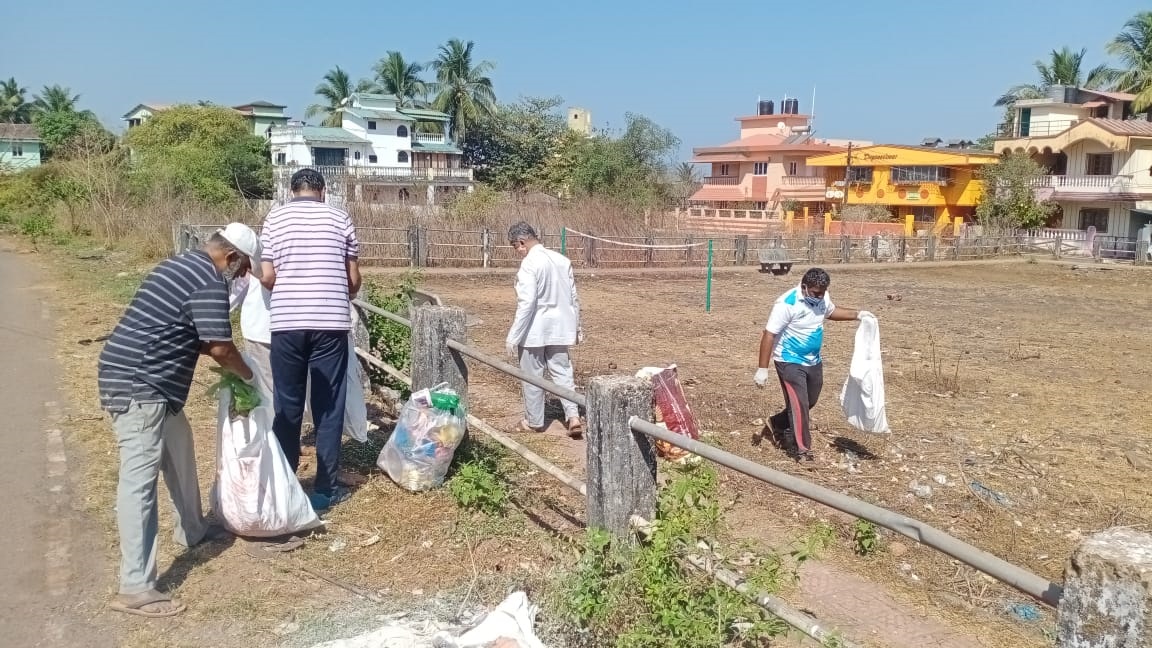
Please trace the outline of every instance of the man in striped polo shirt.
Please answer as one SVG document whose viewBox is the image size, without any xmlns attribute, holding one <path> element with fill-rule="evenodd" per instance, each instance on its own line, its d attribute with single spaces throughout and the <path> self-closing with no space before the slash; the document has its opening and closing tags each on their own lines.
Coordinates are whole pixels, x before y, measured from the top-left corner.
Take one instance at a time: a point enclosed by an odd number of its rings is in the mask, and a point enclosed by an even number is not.
<svg viewBox="0 0 1152 648">
<path fill-rule="evenodd" d="M 311 501 L 314 508 L 320 512 L 348 498 L 348 492 L 337 483 L 345 408 L 348 337 L 351 328 L 350 297 L 360 289 L 361 279 L 358 264 L 359 246 L 350 215 L 324 203 L 325 182 L 320 172 L 303 168 L 291 177 L 292 201 L 271 211 L 267 217 L 261 235 L 263 247 L 263 283 L 271 292 L 271 359 L 275 397 L 274 431 L 283 451 L 294 470 L 298 469 L 301 445 L 300 437 L 309 376 L 311 380 L 310 405 L 316 432 L 317 469 Z"/>
<path fill-rule="evenodd" d="M 122 554 L 119 593 L 110 606 L 113 610 L 149 617 L 176 615 L 185 605 L 157 590 L 157 480 L 162 473 L 175 508 L 174 540 L 186 548 L 223 534 L 221 529 L 210 529 L 203 518 L 191 427 L 182 410 L 189 395 L 198 356 L 204 354 L 247 381 L 254 377 L 233 342 L 226 280 L 245 275 L 260 256 L 257 235 L 246 226 L 235 222 L 214 235 L 204 247 L 163 261 L 147 276 L 109 338 L 98 360 L 98 379 L 101 407 L 110 413 L 118 440 L 120 459 L 116 508 Z"/>
</svg>

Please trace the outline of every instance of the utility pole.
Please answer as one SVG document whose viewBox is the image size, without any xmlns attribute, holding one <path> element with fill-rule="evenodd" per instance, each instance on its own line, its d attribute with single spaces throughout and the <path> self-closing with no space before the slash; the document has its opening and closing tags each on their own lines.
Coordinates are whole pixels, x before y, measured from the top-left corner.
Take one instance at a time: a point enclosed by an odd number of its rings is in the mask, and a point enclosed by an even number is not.
<svg viewBox="0 0 1152 648">
<path fill-rule="evenodd" d="M 843 218 L 843 214 L 847 202 L 852 165 L 852 159 L 853 143 L 850 141 L 848 145 L 845 172 L 843 192 L 843 196 L 841 200 L 840 208 L 841 218 Z"/>
</svg>

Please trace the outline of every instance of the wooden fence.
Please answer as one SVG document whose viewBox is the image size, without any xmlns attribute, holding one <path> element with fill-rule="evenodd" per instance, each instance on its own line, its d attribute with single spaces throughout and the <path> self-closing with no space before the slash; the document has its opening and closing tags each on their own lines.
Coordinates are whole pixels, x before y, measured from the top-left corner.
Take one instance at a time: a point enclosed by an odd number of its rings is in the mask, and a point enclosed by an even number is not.
<svg viewBox="0 0 1152 648">
<path fill-rule="evenodd" d="M 1152 535 L 1126 527 L 1104 530 L 1084 540 L 1069 560 L 1064 584 L 1053 583 L 1021 567 L 1006 562 L 926 524 L 666 430 L 653 424 L 652 386 L 648 381 L 630 376 L 600 376 L 590 379 L 585 394 L 569 390 L 487 355 L 467 343 L 466 315 L 463 309 L 446 306 L 414 306 L 410 320 L 357 300 L 356 305 L 372 316 L 385 317 L 411 328 L 412 366 L 410 377 L 362 351 L 357 352 L 372 364 L 388 371 L 416 390 L 447 383 L 466 400 L 469 387 L 469 361 L 478 362 L 583 406 L 588 418 L 586 449 L 587 484 L 474 417 L 468 417 L 470 429 L 487 435 L 586 497 L 588 525 L 630 540 L 655 518 L 658 484 L 653 439 L 664 441 L 701 457 L 806 498 L 889 529 L 962 562 L 1058 610 L 1057 648 L 1152 646 L 1152 592 L 1145 575 L 1152 572 Z M 818 641 L 838 640 L 842 646 L 854 645 L 815 621 L 812 617 L 767 594 L 753 591 L 734 573 L 719 566 L 714 555 L 689 555 L 686 562 L 731 586 Z"/>
</svg>

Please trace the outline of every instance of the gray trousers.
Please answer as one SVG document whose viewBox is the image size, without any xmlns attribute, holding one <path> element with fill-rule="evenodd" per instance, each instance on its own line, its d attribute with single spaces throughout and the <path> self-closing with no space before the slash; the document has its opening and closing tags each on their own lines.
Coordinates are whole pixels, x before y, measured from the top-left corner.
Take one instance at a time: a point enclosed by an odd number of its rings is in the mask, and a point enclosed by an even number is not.
<svg viewBox="0 0 1152 648">
<path fill-rule="evenodd" d="M 155 588 L 157 583 L 158 477 L 162 473 L 175 510 L 174 542 L 189 548 L 201 541 L 207 532 L 207 524 L 203 517 L 191 427 L 184 413 L 170 414 L 166 403 L 138 403 L 133 401 L 126 412 L 111 414 L 120 452 L 120 465 L 117 494 L 117 520 L 120 538 L 121 560 L 119 593 L 127 595 L 138 594 Z"/>
<path fill-rule="evenodd" d="M 269 393 L 274 393 L 274 386 L 271 365 L 271 345 L 246 339 L 245 344 L 245 351 L 252 361 L 252 365 L 250 368 L 260 375 Z"/>
<path fill-rule="evenodd" d="M 575 388 L 573 369 L 567 346 L 547 346 L 545 347 L 521 347 L 519 360 L 521 369 L 530 375 L 543 377 L 546 368 L 552 380 L 557 385 L 571 389 Z M 526 422 L 533 427 L 543 427 L 545 420 L 545 391 L 538 387 L 523 381 L 522 386 Z M 561 402 L 566 420 L 576 418 L 579 414 L 578 405 L 562 398 Z"/>
</svg>

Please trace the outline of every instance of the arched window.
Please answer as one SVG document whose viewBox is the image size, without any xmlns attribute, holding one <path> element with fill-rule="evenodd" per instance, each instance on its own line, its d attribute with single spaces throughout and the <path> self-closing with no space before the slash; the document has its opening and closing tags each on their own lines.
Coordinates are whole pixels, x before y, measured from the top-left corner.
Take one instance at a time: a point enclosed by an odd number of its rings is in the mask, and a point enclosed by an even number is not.
<svg viewBox="0 0 1152 648">
<path fill-rule="evenodd" d="M 404 151 L 399 151 L 397 157 L 398 163 L 409 163 L 409 156 L 408 152 Z"/>
<path fill-rule="evenodd" d="M 396 136 L 399 137 L 405 138 L 409 137 L 409 130 L 405 125 L 401 125 L 397 127 Z"/>
</svg>

